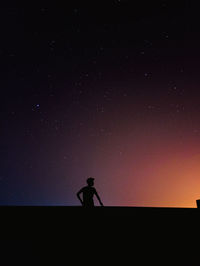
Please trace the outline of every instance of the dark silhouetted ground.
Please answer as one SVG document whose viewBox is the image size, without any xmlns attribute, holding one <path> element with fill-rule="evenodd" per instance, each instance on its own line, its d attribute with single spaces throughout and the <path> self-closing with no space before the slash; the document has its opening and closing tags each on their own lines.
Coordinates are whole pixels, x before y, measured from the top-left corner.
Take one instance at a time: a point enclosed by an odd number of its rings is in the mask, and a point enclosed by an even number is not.
<svg viewBox="0 0 200 266">
<path fill-rule="evenodd" d="M 36 265 L 73 265 L 79 264 L 96 265 L 113 265 L 117 264 L 126 265 L 192 265 L 190 266 L 200 265 L 199 258 L 199 242 L 200 210 L 193 208 L 156 208 L 134 207 L 96 207 L 91 209 L 87 209 L 82 207 L 0 207 L 1 217 L 1 241 L 3 245 L 2 253 L 6 256 L 8 262 L 14 259 L 16 265 L 28 265 L 32 262 Z"/>
</svg>

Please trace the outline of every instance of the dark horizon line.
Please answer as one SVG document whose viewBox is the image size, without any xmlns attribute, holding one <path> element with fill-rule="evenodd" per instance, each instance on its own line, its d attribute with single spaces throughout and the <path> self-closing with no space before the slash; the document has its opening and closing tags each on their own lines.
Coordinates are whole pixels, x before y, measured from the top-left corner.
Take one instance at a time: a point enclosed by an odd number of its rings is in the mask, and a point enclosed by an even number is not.
<svg viewBox="0 0 200 266">
<path fill-rule="evenodd" d="M 158 206 L 125 206 L 119 205 L 121 206 L 115 205 L 108 205 L 106 206 L 96 206 L 92 207 L 92 209 L 95 208 L 105 209 L 106 208 L 137 208 L 154 209 L 199 209 L 196 207 L 174 207 L 162 206 L 164 207 Z M 0 208 L 11 207 L 34 207 L 32 208 L 39 207 L 49 207 L 72 208 L 80 208 L 84 209 L 85 208 L 80 205 L 27 205 L 10 204 L 8 205 L 0 205 Z"/>
</svg>

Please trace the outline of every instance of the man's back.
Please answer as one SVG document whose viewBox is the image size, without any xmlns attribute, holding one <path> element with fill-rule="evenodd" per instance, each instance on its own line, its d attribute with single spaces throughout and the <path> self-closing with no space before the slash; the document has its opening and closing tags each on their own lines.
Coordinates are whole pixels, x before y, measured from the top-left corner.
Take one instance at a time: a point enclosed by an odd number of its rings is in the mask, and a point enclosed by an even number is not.
<svg viewBox="0 0 200 266">
<path fill-rule="evenodd" d="M 93 197 L 96 191 L 94 187 L 88 186 L 86 186 L 82 188 L 83 198 L 83 205 L 86 206 L 94 206 L 94 204 Z"/>
</svg>

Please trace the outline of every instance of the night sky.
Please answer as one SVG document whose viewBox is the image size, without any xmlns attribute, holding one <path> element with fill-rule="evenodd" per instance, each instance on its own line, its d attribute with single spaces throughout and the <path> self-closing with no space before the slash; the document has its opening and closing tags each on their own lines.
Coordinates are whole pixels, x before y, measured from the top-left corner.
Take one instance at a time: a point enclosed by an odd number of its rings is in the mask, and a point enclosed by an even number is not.
<svg viewBox="0 0 200 266">
<path fill-rule="evenodd" d="M 32 4 L 23 7 L 15 6 L 0 8 L 1 39 L 0 52 L 1 76 L 0 81 L 1 100 L 0 113 L 0 153 L 1 157 L 0 186 L 0 205 L 79 205 L 76 193 L 85 183 L 86 178 L 92 175 L 95 179 L 95 186 L 105 206 L 161 206 L 194 207 L 196 199 L 200 197 L 200 22 L 198 1 L 172 1 L 162 0 L 158 1 L 104 0 L 79 1 L 73 0 L 60 5 L 54 0 L 54 5 Z"/>
</svg>

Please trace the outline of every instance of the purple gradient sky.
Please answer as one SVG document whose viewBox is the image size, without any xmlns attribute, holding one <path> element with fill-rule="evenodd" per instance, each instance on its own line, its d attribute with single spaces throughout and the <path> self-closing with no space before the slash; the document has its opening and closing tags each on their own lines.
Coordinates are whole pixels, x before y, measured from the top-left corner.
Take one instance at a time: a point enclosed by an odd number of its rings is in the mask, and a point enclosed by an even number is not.
<svg viewBox="0 0 200 266">
<path fill-rule="evenodd" d="M 2 32 L 2 40 L 0 50 L 2 77 L 0 82 L 1 90 L 1 136 L 0 140 L 1 156 L 0 191 L 0 204 L 35 205 L 79 205 L 75 194 L 85 183 L 86 177 L 95 176 L 95 185 L 105 205 L 152 206 L 166 206 L 195 207 L 195 200 L 200 196 L 200 94 L 199 89 L 200 83 L 199 66 L 200 52 L 199 17 L 197 4 L 192 1 L 156 1 L 152 3 L 143 0 L 136 4 L 129 0 L 112 1 L 70 1 L 65 5 L 54 4 L 5 7 L 1 9 L 1 24 L 5 26 Z"/>
</svg>

